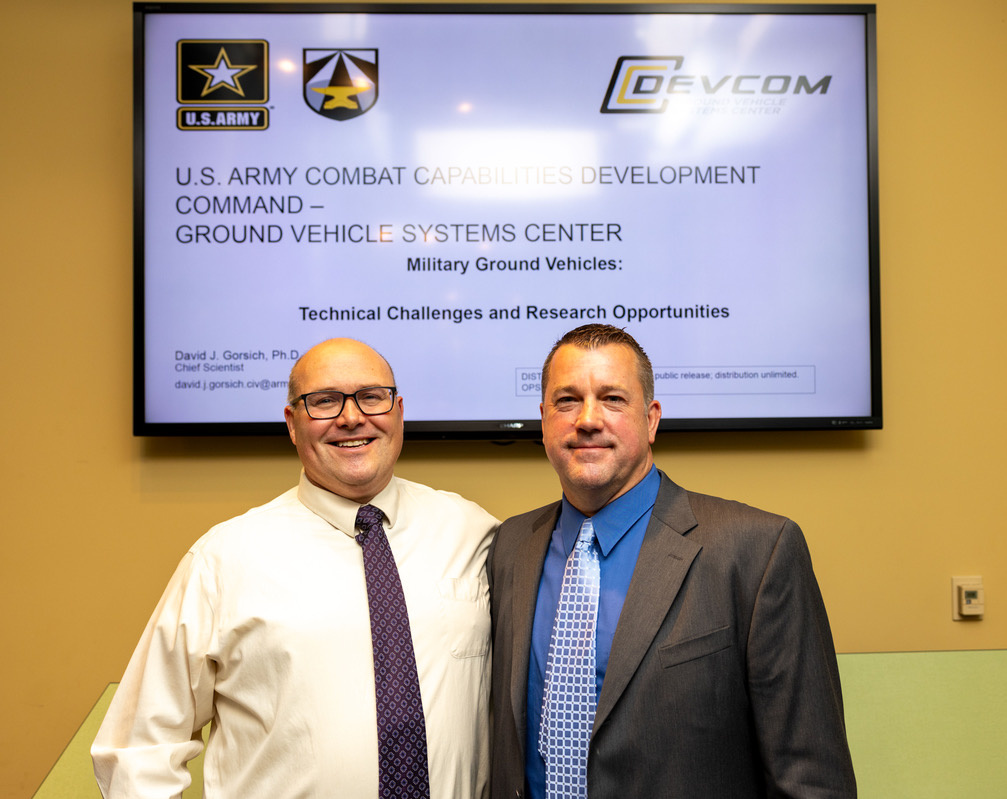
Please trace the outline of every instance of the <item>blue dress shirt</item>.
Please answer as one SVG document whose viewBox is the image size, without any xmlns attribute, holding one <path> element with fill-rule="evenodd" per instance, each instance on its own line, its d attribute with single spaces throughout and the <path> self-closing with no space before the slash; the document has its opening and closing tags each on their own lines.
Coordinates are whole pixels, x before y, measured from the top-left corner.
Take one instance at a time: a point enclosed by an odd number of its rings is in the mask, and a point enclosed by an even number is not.
<svg viewBox="0 0 1007 799">
<path fill-rule="evenodd" d="M 600 695 L 610 653 L 612 641 L 660 485 L 660 474 L 653 466 L 647 476 L 629 491 L 607 505 L 592 517 L 599 548 L 601 585 L 596 632 L 596 686 Z M 526 777 L 531 799 L 545 799 L 545 763 L 537 750 L 541 719 L 545 671 L 552 629 L 566 562 L 577 538 L 585 516 L 564 498 L 559 518 L 553 532 L 543 568 L 535 610 L 528 675 Z"/>
</svg>

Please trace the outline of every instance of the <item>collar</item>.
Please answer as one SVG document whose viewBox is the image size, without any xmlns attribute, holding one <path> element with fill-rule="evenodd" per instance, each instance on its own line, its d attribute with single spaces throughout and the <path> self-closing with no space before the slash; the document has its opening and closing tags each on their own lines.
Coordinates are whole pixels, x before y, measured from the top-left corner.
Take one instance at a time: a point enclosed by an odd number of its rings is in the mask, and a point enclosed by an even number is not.
<svg viewBox="0 0 1007 799">
<path fill-rule="evenodd" d="M 298 499 L 306 507 L 348 537 L 354 537 L 356 533 L 356 516 L 361 504 L 336 494 L 313 484 L 302 470 L 297 490 Z M 386 531 L 390 531 L 395 527 L 399 505 L 399 484 L 397 478 L 393 476 L 388 485 L 368 503 L 381 509 L 387 522 Z"/>
<path fill-rule="evenodd" d="M 611 502 L 591 517 L 601 553 L 606 557 L 626 533 L 631 528 L 647 513 L 651 511 L 655 503 L 660 485 L 660 475 L 655 465 L 646 476 L 630 490 Z M 587 517 L 574 507 L 564 496 L 558 526 L 566 555 L 571 552 L 578 536 L 581 525 Z"/>
</svg>

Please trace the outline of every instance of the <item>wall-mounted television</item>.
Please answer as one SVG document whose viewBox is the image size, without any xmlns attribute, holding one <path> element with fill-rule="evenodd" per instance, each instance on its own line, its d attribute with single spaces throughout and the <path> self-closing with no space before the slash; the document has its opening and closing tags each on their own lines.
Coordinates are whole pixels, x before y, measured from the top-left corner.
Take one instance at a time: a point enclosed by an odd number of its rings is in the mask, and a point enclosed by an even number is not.
<svg viewBox="0 0 1007 799">
<path fill-rule="evenodd" d="M 596 320 L 628 329 L 650 353 L 665 430 L 862 429 L 881 427 L 875 8 L 870 5 L 482 5 L 136 3 L 135 7 L 135 433 L 139 435 L 282 434 L 287 375 L 297 356 L 326 337 L 351 336 L 373 345 L 394 367 L 410 437 L 507 439 L 539 436 L 540 368 L 553 342 L 570 328 Z"/>
</svg>

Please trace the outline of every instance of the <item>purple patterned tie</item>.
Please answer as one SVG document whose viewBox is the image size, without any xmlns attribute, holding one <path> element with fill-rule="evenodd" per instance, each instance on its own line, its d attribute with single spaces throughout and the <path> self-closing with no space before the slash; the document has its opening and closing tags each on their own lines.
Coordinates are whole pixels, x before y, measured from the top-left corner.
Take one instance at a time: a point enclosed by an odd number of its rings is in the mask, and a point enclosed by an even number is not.
<svg viewBox="0 0 1007 799">
<path fill-rule="evenodd" d="M 362 547 L 369 608 L 374 666 L 379 762 L 379 798 L 384 799 L 428 799 L 430 795 L 425 724 L 416 665 L 406 605 L 399 575 L 382 523 L 382 511 L 373 505 L 363 505 L 358 511 L 356 525 L 362 532 L 355 537 Z"/>
</svg>

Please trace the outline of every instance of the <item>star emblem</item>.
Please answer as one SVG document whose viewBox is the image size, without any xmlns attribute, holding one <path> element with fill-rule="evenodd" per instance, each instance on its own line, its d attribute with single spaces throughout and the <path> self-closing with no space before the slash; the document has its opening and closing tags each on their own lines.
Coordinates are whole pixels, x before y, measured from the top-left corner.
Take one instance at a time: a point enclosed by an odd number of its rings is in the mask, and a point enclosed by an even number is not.
<svg viewBox="0 0 1007 799">
<path fill-rule="evenodd" d="M 207 80 L 201 93 L 203 97 L 220 88 L 225 88 L 234 92 L 241 97 L 245 96 L 239 81 L 240 77 L 257 68 L 257 65 L 232 65 L 224 47 L 221 47 L 215 63 L 211 65 L 189 65 L 191 69 L 205 76 Z"/>
</svg>

